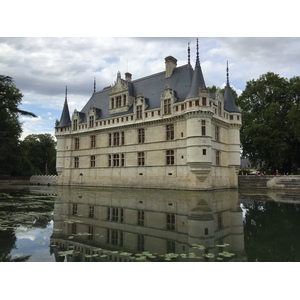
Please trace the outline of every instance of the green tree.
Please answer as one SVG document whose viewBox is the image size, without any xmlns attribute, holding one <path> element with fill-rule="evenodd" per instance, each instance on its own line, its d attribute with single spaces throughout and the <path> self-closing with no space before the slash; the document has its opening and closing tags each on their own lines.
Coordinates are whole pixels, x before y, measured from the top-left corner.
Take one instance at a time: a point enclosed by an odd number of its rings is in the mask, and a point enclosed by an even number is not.
<svg viewBox="0 0 300 300">
<path fill-rule="evenodd" d="M 245 90 L 238 99 L 238 104 L 242 110 L 243 118 L 243 124 L 241 130 L 241 140 L 243 156 L 248 157 L 254 164 L 258 164 L 266 170 L 270 170 L 273 172 L 277 169 L 283 173 L 298 169 L 300 161 L 297 154 L 300 149 L 299 136 L 300 138 L 299 109 L 300 81 L 299 77 L 295 77 L 289 80 L 281 77 L 278 75 L 270 72 L 260 76 L 259 79 L 247 82 Z"/>
<path fill-rule="evenodd" d="M 19 109 L 23 96 L 19 89 L 15 86 L 12 77 L 0 75 L 0 141 L 1 139 L 0 148 L 0 174 L 11 174 L 14 168 L 19 162 L 19 139 L 22 132 L 21 124 L 18 118 L 20 114 L 21 115 L 36 117 L 36 115 L 30 112 Z"/>
<path fill-rule="evenodd" d="M 56 142 L 54 139 L 54 137 L 49 134 L 31 134 L 26 137 L 20 144 L 22 151 L 22 169 L 23 175 L 39 175 L 43 174 L 45 175 L 52 174 L 56 174 Z"/>
</svg>

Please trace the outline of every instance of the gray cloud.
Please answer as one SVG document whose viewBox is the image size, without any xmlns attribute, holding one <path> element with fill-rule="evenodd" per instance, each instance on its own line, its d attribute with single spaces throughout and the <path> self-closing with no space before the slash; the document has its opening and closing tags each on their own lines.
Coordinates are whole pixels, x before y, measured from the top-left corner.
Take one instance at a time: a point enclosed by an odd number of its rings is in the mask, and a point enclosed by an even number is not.
<svg viewBox="0 0 300 300">
<path fill-rule="evenodd" d="M 2 74 L 13 77 L 17 87 L 23 92 L 25 105 L 34 105 L 36 110 L 49 108 L 58 112 L 53 114 L 58 119 L 64 99 L 65 87 L 68 86 L 68 98 L 71 112 L 74 108 L 81 109 L 93 92 L 94 78 L 96 78 L 97 90 L 101 89 L 114 83 L 118 70 L 123 76 L 128 70 L 132 75 L 133 80 L 155 73 L 163 71 L 165 67 L 164 58 L 170 54 L 178 60 L 177 66 L 187 63 L 188 58 L 187 47 L 190 42 L 191 63 L 194 67 L 196 56 L 196 37 L 144 37 L 140 38 L 114 37 L 95 38 L 63 37 L 50 38 L 36 37 L 0 38 L 0 69 Z M 299 75 L 300 65 L 300 38 L 285 38 L 261 37 L 255 38 L 219 37 L 203 38 L 199 37 L 199 47 L 200 61 L 207 86 L 223 86 L 226 80 L 226 62 L 229 61 L 230 82 L 235 89 L 241 92 L 245 88 L 246 82 L 270 71 L 288 78 Z"/>
</svg>

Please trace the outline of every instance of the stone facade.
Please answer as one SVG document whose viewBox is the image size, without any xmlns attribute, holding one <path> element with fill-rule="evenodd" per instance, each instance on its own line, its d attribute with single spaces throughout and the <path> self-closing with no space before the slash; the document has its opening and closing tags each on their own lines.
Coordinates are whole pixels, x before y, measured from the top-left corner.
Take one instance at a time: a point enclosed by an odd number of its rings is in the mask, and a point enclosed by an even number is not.
<svg viewBox="0 0 300 300">
<path fill-rule="evenodd" d="M 169 55 L 165 60 L 165 71 L 133 81 L 130 73 L 126 73 L 123 80 L 119 71 L 114 85 L 98 92 L 94 91 L 93 95 L 81 111 L 75 110 L 70 119 L 66 93 L 65 103 L 60 121 L 56 122 L 55 133 L 57 140 L 57 160 L 58 184 L 66 185 L 108 186 L 171 189 L 203 190 L 238 187 L 237 175 L 240 165 L 240 140 L 241 114 L 234 101 L 229 83 L 227 66 L 227 83 L 224 94 L 218 90 L 212 93 L 205 85 L 198 54 L 198 43 L 195 69 L 193 69 L 189 61 L 187 65 L 177 67 L 177 60 Z"/>
</svg>

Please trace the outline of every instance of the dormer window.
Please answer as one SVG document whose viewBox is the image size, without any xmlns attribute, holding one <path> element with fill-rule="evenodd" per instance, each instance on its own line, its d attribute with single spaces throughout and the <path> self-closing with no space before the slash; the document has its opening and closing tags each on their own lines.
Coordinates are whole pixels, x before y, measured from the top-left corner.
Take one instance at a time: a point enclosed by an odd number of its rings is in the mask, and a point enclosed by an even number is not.
<svg viewBox="0 0 300 300">
<path fill-rule="evenodd" d="M 94 127 L 94 116 L 89 116 L 89 126 L 90 128 Z"/>
<path fill-rule="evenodd" d="M 117 96 L 116 99 L 116 108 L 118 108 L 122 106 L 122 100 L 121 102 L 122 97 L 121 96 Z"/>
<path fill-rule="evenodd" d="M 117 79 L 115 83 L 111 88 L 110 90 L 109 105 L 110 114 L 118 113 L 128 111 L 128 110 L 132 104 L 134 99 L 134 97 L 130 95 L 130 88 L 132 84 L 132 83 L 122 79 L 121 76 L 120 72 L 118 72 L 117 77 Z"/>
<path fill-rule="evenodd" d="M 177 100 L 174 90 L 173 90 L 167 86 L 166 86 L 161 96 L 161 107 L 164 115 L 168 115 L 172 114 L 172 109 L 173 105 Z"/>
<path fill-rule="evenodd" d="M 142 119 L 142 105 L 137 105 L 136 108 L 136 119 Z"/>
<path fill-rule="evenodd" d="M 171 99 L 165 99 L 164 102 L 164 112 L 165 116 L 167 114 L 171 114 Z"/>
<path fill-rule="evenodd" d="M 76 131 L 78 127 L 78 121 L 79 120 L 75 119 L 73 121 L 73 131 Z"/>
</svg>

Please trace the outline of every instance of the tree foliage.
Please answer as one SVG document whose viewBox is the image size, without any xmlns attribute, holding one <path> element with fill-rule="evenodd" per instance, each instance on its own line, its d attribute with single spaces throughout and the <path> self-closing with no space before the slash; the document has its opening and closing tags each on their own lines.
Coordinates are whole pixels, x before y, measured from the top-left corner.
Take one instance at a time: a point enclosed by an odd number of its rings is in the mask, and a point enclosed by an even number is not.
<svg viewBox="0 0 300 300">
<path fill-rule="evenodd" d="M 289 80 L 281 77 L 278 75 L 271 72 L 260 76 L 259 79 L 247 82 L 245 90 L 238 99 L 238 104 L 242 111 L 243 117 L 243 124 L 241 130 L 241 140 L 243 156 L 247 157 L 255 164 L 261 165 L 263 169 L 273 172 L 277 169 L 283 173 L 290 173 L 297 170 L 300 166 L 299 152 L 300 148 L 300 101 L 300 77 L 294 77 Z"/>
<path fill-rule="evenodd" d="M 20 115 L 26 116 L 37 117 L 34 113 L 19 109 L 23 96 L 19 89 L 15 86 L 12 77 L 0 75 L 0 153 L 0 175 L 22 175 L 45 174 L 55 174 L 55 151 L 56 143 L 50 134 L 30 135 L 24 141 L 20 141 L 20 137 L 22 132 L 22 125 L 18 119 Z"/>
<path fill-rule="evenodd" d="M 56 174 L 56 142 L 54 139 L 54 137 L 49 134 L 31 134 L 26 137 L 20 144 L 22 155 L 21 171 L 18 171 L 24 173 L 21 175 L 37 175 L 46 174 L 44 175 L 52 174 Z"/>
</svg>

